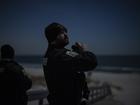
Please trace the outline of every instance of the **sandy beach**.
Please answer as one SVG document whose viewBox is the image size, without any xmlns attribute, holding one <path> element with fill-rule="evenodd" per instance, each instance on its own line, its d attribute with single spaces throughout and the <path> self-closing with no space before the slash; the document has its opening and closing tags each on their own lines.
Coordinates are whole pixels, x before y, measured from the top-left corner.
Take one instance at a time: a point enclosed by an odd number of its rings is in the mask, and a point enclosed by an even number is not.
<svg viewBox="0 0 140 105">
<path fill-rule="evenodd" d="M 139 105 L 140 103 L 140 90 L 139 92 L 140 86 L 140 74 L 134 74 L 136 73 L 128 74 L 130 73 L 123 74 L 125 73 L 120 74 L 116 73 L 107 73 L 99 72 L 95 72 L 92 74 L 92 78 L 102 82 L 109 82 L 107 83 L 112 84 L 112 87 L 113 97 L 114 95 L 113 99 L 117 102 L 118 102 L 123 105 Z M 116 85 L 117 87 L 121 87 L 123 89 L 116 89 Z M 107 105 L 105 104 L 100 104 L 103 105 Z"/>
<path fill-rule="evenodd" d="M 90 77 L 90 85 L 95 84 L 99 85 L 105 82 L 109 83 L 111 85 L 112 93 L 113 95 L 95 103 L 94 105 L 140 105 L 140 74 L 132 73 L 118 73 L 100 72 L 93 72 Z M 32 89 L 46 89 L 46 84 L 44 82 L 44 78 L 42 69 L 38 68 L 25 68 L 25 69 L 28 73 L 32 75 L 33 84 Z M 27 103 L 29 104 L 27 105 L 37 105 L 37 101 L 31 101 Z"/>
</svg>

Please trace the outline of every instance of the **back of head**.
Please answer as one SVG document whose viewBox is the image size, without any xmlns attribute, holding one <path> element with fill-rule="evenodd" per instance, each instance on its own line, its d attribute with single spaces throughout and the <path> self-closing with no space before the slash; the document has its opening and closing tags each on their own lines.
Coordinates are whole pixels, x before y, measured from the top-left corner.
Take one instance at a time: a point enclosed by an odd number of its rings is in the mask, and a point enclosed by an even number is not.
<svg viewBox="0 0 140 105">
<path fill-rule="evenodd" d="M 14 51 L 13 47 L 7 44 L 6 44 L 2 46 L 1 49 L 1 58 L 12 59 L 13 59 L 15 55 L 15 51 Z"/>
<path fill-rule="evenodd" d="M 57 35 L 61 33 L 62 32 L 67 32 L 67 29 L 62 25 L 58 23 L 52 23 L 48 25 L 45 29 L 45 35 L 49 43 L 50 43 L 56 39 Z"/>
</svg>

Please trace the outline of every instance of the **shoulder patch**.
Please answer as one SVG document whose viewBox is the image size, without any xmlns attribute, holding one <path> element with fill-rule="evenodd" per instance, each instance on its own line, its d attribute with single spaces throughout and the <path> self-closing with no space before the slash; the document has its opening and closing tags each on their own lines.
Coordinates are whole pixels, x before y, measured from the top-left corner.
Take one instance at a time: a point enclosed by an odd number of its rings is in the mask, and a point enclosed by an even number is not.
<svg viewBox="0 0 140 105">
<path fill-rule="evenodd" d="M 68 51 L 67 50 L 66 55 L 72 56 L 70 57 L 74 57 L 80 54 L 77 53 L 72 51 Z"/>
<path fill-rule="evenodd" d="M 42 61 L 43 66 L 46 66 L 47 64 L 48 58 L 43 58 L 43 63 Z"/>
</svg>

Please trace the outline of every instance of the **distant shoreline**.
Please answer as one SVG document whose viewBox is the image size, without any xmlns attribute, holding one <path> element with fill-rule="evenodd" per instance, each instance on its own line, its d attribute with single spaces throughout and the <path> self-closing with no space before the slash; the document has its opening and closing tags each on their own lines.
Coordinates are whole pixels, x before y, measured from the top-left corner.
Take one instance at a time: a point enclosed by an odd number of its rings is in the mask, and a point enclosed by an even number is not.
<svg viewBox="0 0 140 105">
<path fill-rule="evenodd" d="M 134 68 L 130 67 L 121 67 L 107 66 L 103 66 L 101 67 L 97 67 L 95 71 L 98 72 L 105 72 L 118 73 L 140 73 L 140 68 L 136 68 L 132 67 Z"/>
</svg>

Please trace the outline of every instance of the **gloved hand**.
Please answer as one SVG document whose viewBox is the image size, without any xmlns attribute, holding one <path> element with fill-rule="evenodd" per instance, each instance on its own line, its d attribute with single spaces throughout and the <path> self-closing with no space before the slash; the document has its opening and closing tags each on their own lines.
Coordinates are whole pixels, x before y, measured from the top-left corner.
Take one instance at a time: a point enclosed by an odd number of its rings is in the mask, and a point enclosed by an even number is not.
<svg viewBox="0 0 140 105">
<path fill-rule="evenodd" d="M 72 46 L 71 48 L 74 49 L 72 50 L 78 53 L 80 53 L 86 50 L 84 49 L 86 48 L 84 44 L 77 42 L 73 45 Z"/>
</svg>

